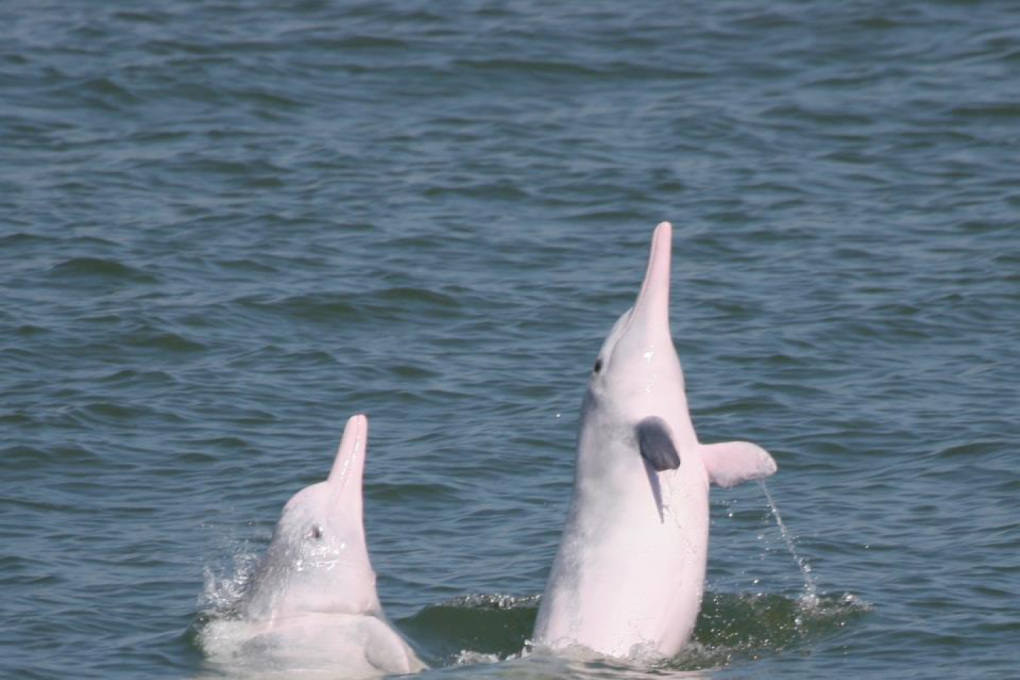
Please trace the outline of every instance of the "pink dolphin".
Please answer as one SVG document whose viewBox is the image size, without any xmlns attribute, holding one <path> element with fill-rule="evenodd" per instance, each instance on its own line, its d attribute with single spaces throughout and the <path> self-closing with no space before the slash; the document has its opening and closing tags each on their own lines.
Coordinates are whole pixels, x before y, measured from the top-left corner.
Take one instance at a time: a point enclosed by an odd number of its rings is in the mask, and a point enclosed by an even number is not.
<svg viewBox="0 0 1020 680">
<path fill-rule="evenodd" d="M 362 478 L 368 435 L 368 420 L 363 414 L 350 417 L 328 479 L 302 489 L 286 503 L 266 555 L 239 606 L 238 619 L 213 621 L 202 633 L 202 643 L 212 660 L 226 665 L 279 671 L 316 670 L 347 678 L 412 673 L 426 667 L 386 619 L 376 592 L 376 577 L 369 560 L 363 524 Z"/>
<path fill-rule="evenodd" d="M 665 221 L 655 229 L 646 275 L 636 302 L 614 325 L 596 360 L 582 408 L 574 491 L 563 535 L 540 606 L 533 637 L 535 645 L 559 650 L 576 647 L 619 658 L 651 658 L 675 655 L 690 638 L 700 608 L 705 578 L 709 522 L 709 484 L 728 486 L 774 474 L 777 465 L 766 451 L 748 442 L 699 444 L 688 410 L 682 369 L 674 348 L 669 327 L 669 298 L 672 227 Z"/>
</svg>

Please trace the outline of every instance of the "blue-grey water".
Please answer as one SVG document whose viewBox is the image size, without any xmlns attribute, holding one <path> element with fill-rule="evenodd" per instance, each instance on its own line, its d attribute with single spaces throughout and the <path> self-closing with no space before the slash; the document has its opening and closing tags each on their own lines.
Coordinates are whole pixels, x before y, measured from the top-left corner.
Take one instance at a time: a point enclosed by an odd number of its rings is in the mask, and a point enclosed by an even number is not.
<svg viewBox="0 0 1020 680">
<path fill-rule="evenodd" d="M 59 2 L 11 0 L 0 5 L 0 675 L 6 678 L 187 678 L 210 672 L 198 639 L 203 626 L 229 608 L 290 494 L 325 476 L 348 415 L 367 411 L 372 430 L 366 474 L 366 529 L 384 607 L 432 667 L 426 677 L 628 678 L 646 674 L 711 678 L 1018 678 L 1020 663 L 1020 6 L 1011 2 L 447 2 L 225 2 Z M 821 597 L 815 607 L 758 485 L 714 492 L 708 594 L 691 651 L 652 670 L 521 656 L 558 540 L 571 490 L 578 411 L 589 370 L 606 331 L 637 294 L 652 227 L 665 218 L 675 223 L 672 318 L 696 426 L 703 441 L 747 438 L 771 450 L 781 469 L 767 484 Z"/>
</svg>

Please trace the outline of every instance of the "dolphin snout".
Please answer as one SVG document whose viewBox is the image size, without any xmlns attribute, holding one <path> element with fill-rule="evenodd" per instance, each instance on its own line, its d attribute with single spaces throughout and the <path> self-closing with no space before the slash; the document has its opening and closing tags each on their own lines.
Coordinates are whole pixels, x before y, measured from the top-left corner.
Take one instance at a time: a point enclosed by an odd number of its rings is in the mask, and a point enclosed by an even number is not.
<svg viewBox="0 0 1020 680">
<path fill-rule="evenodd" d="M 633 318 L 649 321 L 668 321 L 669 301 L 672 228 L 670 222 L 662 222 L 656 228 L 653 236 L 648 263 L 643 283 L 634 307 Z"/>
</svg>

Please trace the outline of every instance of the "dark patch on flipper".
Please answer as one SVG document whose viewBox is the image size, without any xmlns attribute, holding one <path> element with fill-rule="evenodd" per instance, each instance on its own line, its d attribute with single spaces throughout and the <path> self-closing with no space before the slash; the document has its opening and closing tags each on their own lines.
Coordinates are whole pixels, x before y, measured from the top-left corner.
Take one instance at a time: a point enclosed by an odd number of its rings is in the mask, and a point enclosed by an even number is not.
<svg viewBox="0 0 1020 680">
<path fill-rule="evenodd" d="M 640 421 L 636 427 L 636 431 L 640 454 L 649 465 L 658 472 L 678 469 L 681 463 L 680 457 L 673 443 L 669 428 L 665 421 L 657 417 L 649 417 Z"/>
</svg>

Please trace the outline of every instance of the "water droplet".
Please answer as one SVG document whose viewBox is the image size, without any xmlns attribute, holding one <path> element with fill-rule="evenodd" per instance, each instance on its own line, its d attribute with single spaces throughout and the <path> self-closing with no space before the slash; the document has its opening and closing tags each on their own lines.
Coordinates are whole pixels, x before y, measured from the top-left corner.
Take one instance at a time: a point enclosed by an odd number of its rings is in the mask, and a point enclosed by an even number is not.
<svg viewBox="0 0 1020 680">
<path fill-rule="evenodd" d="M 814 606 L 818 603 L 817 590 L 816 584 L 811 576 L 811 567 L 796 551 L 793 538 L 783 521 L 776 505 L 763 481 L 757 480 L 764 493 L 782 536 L 792 556 L 804 575 L 805 583 L 805 601 L 808 606 Z"/>
</svg>

